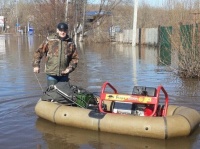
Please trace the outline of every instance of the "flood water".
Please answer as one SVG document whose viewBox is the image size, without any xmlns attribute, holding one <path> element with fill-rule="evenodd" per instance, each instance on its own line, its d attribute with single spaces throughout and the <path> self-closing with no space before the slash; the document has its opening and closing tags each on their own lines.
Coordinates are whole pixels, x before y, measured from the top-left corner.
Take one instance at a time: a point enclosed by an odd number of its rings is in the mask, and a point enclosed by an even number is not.
<svg viewBox="0 0 200 149">
<path fill-rule="evenodd" d="M 94 149 L 179 149 L 196 149 L 200 148 L 200 128 L 197 128 L 190 136 L 166 140 L 162 140 L 128 136 L 106 133 L 56 125 L 40 118 L 34 113 L 34 108 L 42 93 L 46 86 L 46 80 L 42 65 L 42 70 L 40 74 L 34 74 L 31 63 L 33 52 L 39 45 L 43 41 L 44 37 L 0 35 L 0 40 L 0 115 L 0 148 L 5 149 Z M 101 89 L 101 85 L 106 81 L 110 82 L 120 93 L 132 93 L 133 86 L 137 85 L 142 86 L 156 87 L 161 84 L 169 94 L 169 103 L 181 106 L 186 106 L 200 111 L 200 81 L 196 79 L 181 79 L 175 75 L 164 66 L 158 64 L 158 53 L 156 49 L 152 48 L 133 48 L 129 45 L 101 44 L 77 44 L 80 61 L 77 69 L 70 75 L 71 83 L 83 87 L 92 92 L 99 93 Z M 174 66 L 172 57 L 171 67 L 175 67 Z"/>
</svg>

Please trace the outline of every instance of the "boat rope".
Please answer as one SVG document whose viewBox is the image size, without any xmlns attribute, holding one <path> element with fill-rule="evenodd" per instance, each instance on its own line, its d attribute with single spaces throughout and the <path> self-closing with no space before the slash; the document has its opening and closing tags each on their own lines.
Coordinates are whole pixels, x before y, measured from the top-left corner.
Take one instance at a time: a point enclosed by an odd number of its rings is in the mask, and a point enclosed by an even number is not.
<svg viewBox="0 0 200 149">
<path fill-rule="evenodd" d="M 39 85 L 41 90 L 42 90 L 43 93 L 44 91 L 44 89 L 43 89 L 38 77 L 35 72 L 33 72 L 37 81 Z M 41 73 L 46 73 L 44 72 L 38 72 Z M 30 62 L 31 62 L 31 61 L 30 60 Z M 31 64 L 32 66 L 32 63 Z"/>
<path fill-rule="evenodd" d="M 34 74 L 36 79 L 42 91 L 43 93 L 44 91 L 40 82 L 35 72 Z"/>
</svg>

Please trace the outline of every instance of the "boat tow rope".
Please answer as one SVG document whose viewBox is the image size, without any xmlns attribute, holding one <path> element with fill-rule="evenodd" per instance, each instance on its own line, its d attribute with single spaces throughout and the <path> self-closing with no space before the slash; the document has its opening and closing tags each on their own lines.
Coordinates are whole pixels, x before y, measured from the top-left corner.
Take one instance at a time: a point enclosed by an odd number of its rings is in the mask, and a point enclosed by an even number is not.
<svg viewBox="0 0 200 149">
<path fill-rule="evenodd" d="M 44 91 L 40 82 L 35 72 L 34 74 L 36 79 L 42 91 L 43 93 Z"/>
<path fill-rule="evenodd" d="M 73 103 L 82 108 L 86 108 L 81 105 L 75 102 L 72 98 L 74 96 L 70 96 L 66 94 L 62 91 L 58 89 L 54 84 L 53 86 L 54 88 L 57 92 L 58 93 L 62 96 L 65 97 Z"/>
</svg>

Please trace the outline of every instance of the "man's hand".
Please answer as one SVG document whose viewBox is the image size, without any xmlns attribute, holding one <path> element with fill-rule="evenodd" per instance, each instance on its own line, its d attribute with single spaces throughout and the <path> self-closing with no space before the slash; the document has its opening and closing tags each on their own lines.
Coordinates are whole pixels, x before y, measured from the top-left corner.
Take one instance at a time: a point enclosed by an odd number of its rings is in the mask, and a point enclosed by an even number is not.
<svg viewBox="0 0 200 149">
<path fill-rule="evenodd" d="M 40 72 L 40 68 L 38 67 L 34 67 L 33 70 L 34 73 L 39 73 Z"/>
<path fill-rule="evenodd" d="M 61 75 L 65 75 L 68 74 L 70 70 L 68 68 L 60 73 L 63 74 Z"/>
</svg>

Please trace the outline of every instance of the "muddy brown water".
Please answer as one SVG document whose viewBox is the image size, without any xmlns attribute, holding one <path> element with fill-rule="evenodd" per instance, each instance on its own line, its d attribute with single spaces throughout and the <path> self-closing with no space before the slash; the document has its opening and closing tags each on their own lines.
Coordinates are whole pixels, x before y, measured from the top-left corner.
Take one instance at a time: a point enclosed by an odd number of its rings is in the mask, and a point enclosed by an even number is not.
<svg viewBox="0 0 200 149">
<path fill-rule="evenodd" d="M 34 109 L 37 102 L 46 86 L 46 80 L 42 64 L 42 70 L 40 74 L 35 75 L 32 70 L 31 63 L 33 51 L 37 48 L 44 38 L 42 37 L 26 36 L 0 35 L 0 112 L 0 148 L 5 149 L 68 149 L 131 149 L 135 148 L 150 149 L 196 149 L 200 148 L 200 128 L 198 127 L 190 136 L 165 140 L 161 140 L 139 137 L 135 137 L 87 130 L 57 125 L 40 118 L 35 114 Z M 153 48 L 133 48 L 129 45 L 103 44 L 77 44 L 80 57 L 80 61 L 78 67 L 71 75 L 71 83 L 85 88 L 90 91 L 99 94 L 102 84 L 106 81 L 110 82 L 120 93 L 132 93 L 133 86 L 143 86 L 156 87 L 161 85 L 165 88 L 169 95 L 169 103 L 177 105 L 190 107 L 200 111 L 200 81 L 196 79 L 181 79 L 175 75 L 164 66 L 160 65 L 157 60 L 158 54 L 157 50 Z M 176 67 L 173 62 L 173 58 L 170 59 L 171 67 Z"/>
</svg>

